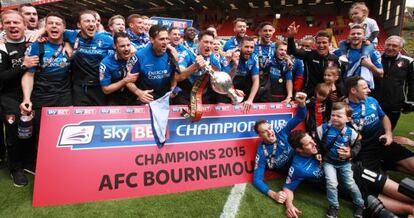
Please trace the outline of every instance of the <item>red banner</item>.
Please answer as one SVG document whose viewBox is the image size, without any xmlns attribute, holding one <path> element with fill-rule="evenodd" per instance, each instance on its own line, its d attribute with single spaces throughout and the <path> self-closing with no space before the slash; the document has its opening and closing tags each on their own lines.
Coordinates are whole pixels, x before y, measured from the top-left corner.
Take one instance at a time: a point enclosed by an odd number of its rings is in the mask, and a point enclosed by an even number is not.
<svg viewBox="0 0 414 218">
<path fill-rule="evenodd" d="M 168 126 L 167 141 L 163 148 L 157 148 L 153 137 L 148 106 L 126 107 L 91 107 L 43 108 L 40 133 L 33 201 L 33 206 L 42 206 L 66 204 L 111 199 L 125 198 L 172 193 L 226 186 L 251 181 L 254 167 L 254 160 L 258 142 L 253 128 L 256 120 L 266 119 L 277 129 L 281 129 L 292 116 L 294 109 L 285 107 L 281 104 L 256 104 L 248 115 L 242 113 L 240 106 L 220 105 L 203 106 L 204 114 L 200 122 L 193 123 L 181 117 L 182 106 L 171 106 Z"/>
</svg>

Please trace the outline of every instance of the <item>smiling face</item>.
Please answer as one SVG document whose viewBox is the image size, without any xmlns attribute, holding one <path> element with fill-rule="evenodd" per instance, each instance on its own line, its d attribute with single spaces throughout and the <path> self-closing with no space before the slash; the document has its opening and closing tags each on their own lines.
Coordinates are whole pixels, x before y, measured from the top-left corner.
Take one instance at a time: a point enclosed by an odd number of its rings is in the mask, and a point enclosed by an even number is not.
<svg viewBox="0 0 414 218">
<path fill-rule="evenodd" d="M 397 56 L 400 52 L 402 48 L 401 47 L 401 39 L 397 38 L 390 38 L 386 40 L 384 48 L 384 52 L 386 56 L 393 57 Z"/>
<path fill-rule="evenodd" d="M 139 18 L 134 18 L 129 25 L 132 30 L 135 34 L 141 34 L 145 32 L 145 27 L 144 20 L 142 18 L 138 17 Z"/>
<path fill-rule="evenodd" d="M 316 46 L 317 52 L 321 55 L 325 55 L 329 54 L 329 49 L 330 41 L 328 37 L 320 36 L 316 38 Z"/>
<path fill-rule="evenodd" d="M 270 25 L 266 25 L 260 30 L 260 34 L 259 34 L 261 38 L 262 43 L 268 44 L 271 43 L 272 38 L 275 31 L 274 27 Z"/>
<path fill-rule="evenodd" d="M 234 27 L 234 31 L 236 34 L 236 36 L 241 38 L 245 36 L 246 34 L 247 29 L 247 25 L 246 23 L 242 21 L 238 21 L 235 25 Z"/>
<path fill-rule="evenodd" d="M 113 25 L 109 26 L 109 28 L 112 33 L 120 32 L 124 32 L 125 30 L 125 21 L 123 19 L 119 18 L 115 19 L 114 19 L 112 24 Z"/>
<path fill-rule="evenodd" d="M 248 60 L 253 52 L 254 50 L 254 41 L 249 41 L 245 40 L 240 46 L 241 55 L 242 55 L 245 60 Z"/>
<path fill-rule="evenodd" d="M 287 45 L 281 44 L 277 46 L 276 54 L 277 58 L 281 60 L 285 58 L 287 55 Z"/>
<path fill-rule="evenodd" d="M 178 46 L 176 45 L 180 44 L 181 36 L 179 29 L 172 29 L 169 34 L 170 41 L 173 46 Z"/>
<path fill-rule="evenodd" d="M 96 20 L 94 15 L 90 13 L 85 13 L 80 16 L 80 20 L 77 25 L 81 32 L 81 35 L 86 38 L 93 38 L 96 31 Z"/>
<path fill-rule="evenodd" d="M 128 37 L 118 37 L 116 43 L 115 42 L 115 47 L 117 54 L 120 59 L 127 60 L 130 55 L 131 51 L 131 42 Z"/>
<path fill-rule="evenodd" d="M 2 16 L 2 22 L 5 32 L 6 30 L 6 35 L 8 39 L 15 41 L 18 41 L 24 38 L 25 26 L 23 17 L 16 13 L 9 13 Z"/>
<path fill-rule="evenodd" d="M 324 73 L 324 82 L 328 84 L 334 84 L 339 78 L 338 74 L 337 73 L 334 69 L 326 69 Z"/>
<path fill-rule="evenodd" d="M 354 28 L 350 30 L 349 37 L 351 43 L 351 47 L 352 46 L 356 47 L 362 45 L 363 40 L 365 35 L 365 32 L 363 28 Z"/>
</svg>

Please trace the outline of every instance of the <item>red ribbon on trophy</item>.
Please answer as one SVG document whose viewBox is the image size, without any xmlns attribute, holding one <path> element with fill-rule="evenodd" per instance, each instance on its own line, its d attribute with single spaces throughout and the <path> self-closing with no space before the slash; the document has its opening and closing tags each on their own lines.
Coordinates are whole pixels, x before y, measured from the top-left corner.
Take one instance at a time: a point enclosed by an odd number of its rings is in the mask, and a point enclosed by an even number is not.
<svg viewBox="0 0 414 218">
<path fill-rule="evenodd" d="M 242 91 L 235 89 L 232 83 L 232 79 L 228 73 L 219 71 L 213 70 L 212 66 L 208 63 L 204 69 L 204 74 L 197 79 L 192 88 L 190 99 L 189 112 L 185 111 L 183 112 L 184 117 L 189 118 L 192 122 L 196 122 L 200 120 L 202 116 L 203 112 L 202 103 L 202 96 L 209 79 L 213 90 L 220 94 L 227 95 L 231 99 L 233 104 L 238 104 L 242 102 L 244 98 L 244 94 Z"/>
</svg>

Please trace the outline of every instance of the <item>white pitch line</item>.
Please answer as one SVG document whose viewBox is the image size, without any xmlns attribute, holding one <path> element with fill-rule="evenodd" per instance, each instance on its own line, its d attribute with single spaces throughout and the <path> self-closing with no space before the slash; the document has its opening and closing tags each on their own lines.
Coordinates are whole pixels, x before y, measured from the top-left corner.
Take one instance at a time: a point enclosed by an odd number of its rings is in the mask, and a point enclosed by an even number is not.
<svg viewBox="0 0 414 218">
<path fill-rule="evenodd" d="M 245 192 L 246 187 L 246 183 L 242 184 L 237 184 L 233 187 L 225 205 L 224 206 L 222 214 L 221 213 L 220 218 L 235 218 L 238 211 L 239 206 L 242 198 Z"/>
</svg>

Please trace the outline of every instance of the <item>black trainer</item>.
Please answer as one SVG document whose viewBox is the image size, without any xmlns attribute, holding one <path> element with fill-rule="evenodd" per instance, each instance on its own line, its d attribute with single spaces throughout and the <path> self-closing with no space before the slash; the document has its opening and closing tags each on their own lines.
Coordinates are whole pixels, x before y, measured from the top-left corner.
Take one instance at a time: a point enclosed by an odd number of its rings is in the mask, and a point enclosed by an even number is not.
<svg viewBox="0 0 414 218">
<path fill-rule="evenodd" d="M 336 218 L 338 217 L 338 213 L 339 209 L 337 207 L 333 206 L 329 206 L 329 207 L 326 213 L 326 218 Z"/>
<path fill-rule="evenodd" d="M 13 179 L 14 186 L 19 187 L 23 187 L 27 185 L 28 184 L 28 180 L 23 171 L 24 170 L 19 169 L 17 170 L 12 170 L 10 174 L 11 176 L 12 181 Z"/>
<path fill-rule="evenodd" d="M 363 218 L 364 207 L 363 207 L 356 205 L 354 207 L 354 217 L 359 218 Z"/>
</svg>

